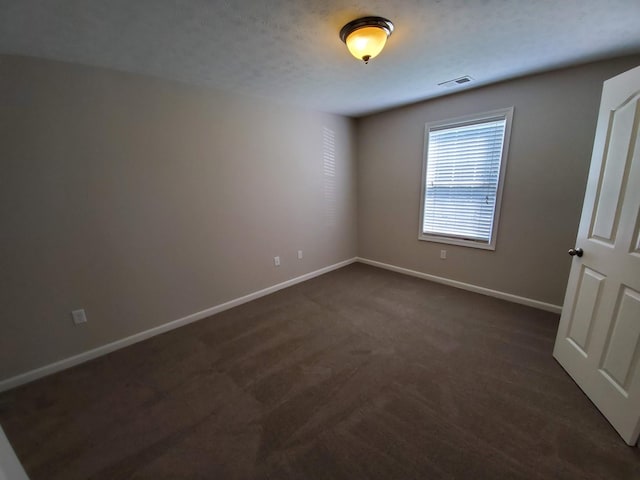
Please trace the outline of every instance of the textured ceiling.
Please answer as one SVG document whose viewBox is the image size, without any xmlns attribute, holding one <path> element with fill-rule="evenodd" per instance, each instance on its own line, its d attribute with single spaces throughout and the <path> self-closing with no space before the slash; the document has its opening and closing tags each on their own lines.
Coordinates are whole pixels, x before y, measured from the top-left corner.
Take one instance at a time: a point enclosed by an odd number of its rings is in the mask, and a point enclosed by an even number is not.
<svg viewBox="0 0 640 480">
<path fill-rule="evenodd" d="M 275 98 L 300 106 L 355 116 L 517 76 L 583 62 L 640 51 L 640 0 L 329 0 L 323 1 L 285 0 L 0 0 L 0 53 L 20 54 L 113 68 L 244 93 Z M 342 25 L 363 15 L 377 15 L 392 19 L 396 28 L 381 55 L 366 65 L 351 57 L 337 36 Z M 476 80 L 468 86 L 444 89 L 436 84 L 467 74 Z"/>
</svg>

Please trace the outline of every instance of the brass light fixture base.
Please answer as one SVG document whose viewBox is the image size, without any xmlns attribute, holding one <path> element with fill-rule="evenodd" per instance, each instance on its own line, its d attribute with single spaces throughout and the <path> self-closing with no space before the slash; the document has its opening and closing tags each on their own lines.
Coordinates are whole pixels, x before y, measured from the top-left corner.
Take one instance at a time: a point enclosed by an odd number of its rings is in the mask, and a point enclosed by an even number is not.
<svg viewBox="0 0 640 480">
<path fill-rule="evenodd" d="M 369 16 L 353 20 L 342 27 L 340 31 L 340 39 L 345 43 L 348 36 L 356 30 L 366 27 L 377 27 L 385 30 L 388 37 L 393 33 L 394 27 L 393 23 L 389 20 L 382 17 L 373 16 Z"/>
</svg>

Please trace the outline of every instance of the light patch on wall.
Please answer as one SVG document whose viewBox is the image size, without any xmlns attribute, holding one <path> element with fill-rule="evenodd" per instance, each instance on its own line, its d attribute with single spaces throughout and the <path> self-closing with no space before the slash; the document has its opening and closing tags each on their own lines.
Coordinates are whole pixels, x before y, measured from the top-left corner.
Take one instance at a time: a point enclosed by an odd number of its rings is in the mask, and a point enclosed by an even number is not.
<svg viewBox="0 0 640 480">
<path fill-rule="evenodd" d="M 336 191 L 337 187 L 336 174 L 335 143 L 335 132 L 327 127 L 323 127 L 323 150 L 324 188 L 325 210 L 325 221 L 327 226 L 335 226 L 337 218 L 337 204 Z"/>
</svg>

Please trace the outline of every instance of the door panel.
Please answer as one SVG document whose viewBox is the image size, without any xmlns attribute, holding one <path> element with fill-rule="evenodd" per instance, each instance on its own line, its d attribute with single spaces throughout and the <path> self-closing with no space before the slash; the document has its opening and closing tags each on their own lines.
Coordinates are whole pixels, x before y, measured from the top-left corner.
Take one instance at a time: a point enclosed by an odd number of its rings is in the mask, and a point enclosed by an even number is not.
<svg viewBox="0 0 640 480">
<path fill-rule="evenodd" d="M 604 85 L 589 176 L 580 224 L 575 246 L 584 249 L 583 257 L 574 257 L 554 351 L 554 356 L 595 404 L 628 444 L 636 444 L 640 431 L 640 283 L 640 67 L 606 81 Z"/>
<path fill-rule="evenodd" d="M 626 178 L 625 173 L 630 162 L 629 152 L 639 100 L 637 97 L 612 112 L 607 133 L 607 150 L 602 162 L 602 173 L 596 202 L 597 208 L 596 213 L 593 218 L 592 236 L 611 244 L 614 240 L 615 228 L 622 204 L 620 198 Z"/>
<path fill-rule="evenodd" d="M 631 378 L 631 374 L 637 365 L 640 339 L 640 293 L 627 288 L 622 288 L 620 297 L 612 325 L 612 330 L 604 350 L 602 369 L 614 381 L 626 397 Z"/>
<path fill-rule="evenodd" d="M 632 247 L 630 251 L 630 253 L 636 255 L 636 256 L 640 256 L 640 210 L 638 213 L 638 218 L 636 222 L 636 224 L 634 236 L 634 240 L 632 243 Z"/>
<path fill-rule="evenodd" d="M 578 291 L 576 304 L 574 308 L 568 337 L 574 342 L 576 347 L 580 353 L 586 357 L 596 311 L 601 296 L 602 286 L 605 280 L 604 276 L 593 270 L 584 267 Z M 574 321 L 577 317 L 578 321 Z"/>
</svg>

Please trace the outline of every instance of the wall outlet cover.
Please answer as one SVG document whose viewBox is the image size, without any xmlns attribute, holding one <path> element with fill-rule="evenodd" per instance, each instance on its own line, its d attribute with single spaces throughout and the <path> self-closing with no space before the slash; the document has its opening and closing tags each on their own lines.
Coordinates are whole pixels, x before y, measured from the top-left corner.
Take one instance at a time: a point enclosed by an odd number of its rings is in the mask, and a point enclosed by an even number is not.
<svg viewBox="0 0 640 480">
<path fill-rule="evenodd" d="M 77 325 L 87 322 L 87 318 L 84 309 L 79 309 L 71 312 L 74 324 Z"/>
</svg>

